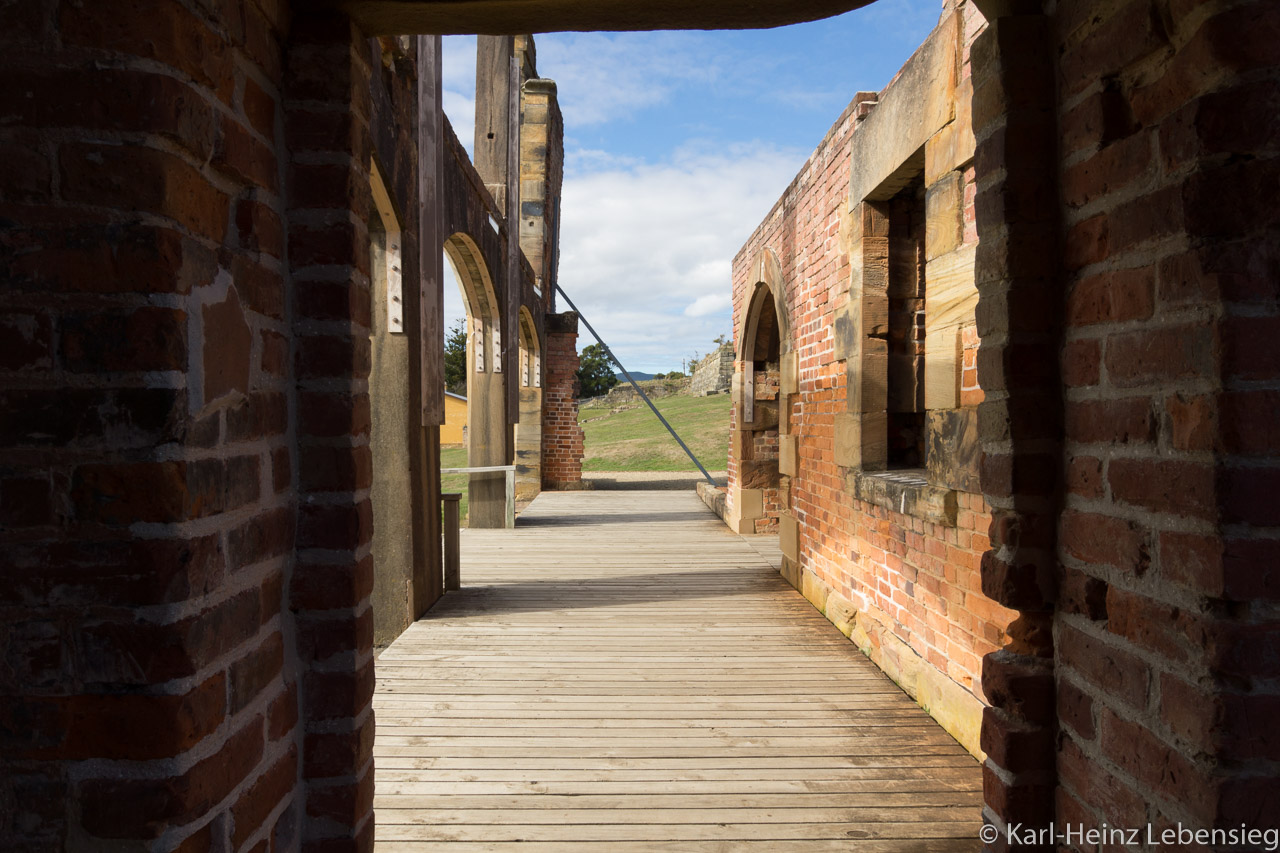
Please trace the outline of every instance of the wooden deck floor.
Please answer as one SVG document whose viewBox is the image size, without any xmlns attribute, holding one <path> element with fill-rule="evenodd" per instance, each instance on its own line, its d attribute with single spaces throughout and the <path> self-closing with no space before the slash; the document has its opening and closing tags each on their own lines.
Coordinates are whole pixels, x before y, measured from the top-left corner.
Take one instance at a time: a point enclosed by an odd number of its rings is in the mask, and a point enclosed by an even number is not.
<svg viewBox="0 0 1280 853">
<path fill-rule="evenodd" d="M 733 851 L 737 850 L 968 851 L 979 849 L 981 784 L 979 765 L 777 574 L 763 549 L 732 533 L 691 493 L 655 492 L 544 493 L 526 510 L 515 530 L 463 532 L 462 592 L 450 594 L 384 652 L 377 663 L 376 834 L 378 851 L 483 850 Z"/>
</svg>

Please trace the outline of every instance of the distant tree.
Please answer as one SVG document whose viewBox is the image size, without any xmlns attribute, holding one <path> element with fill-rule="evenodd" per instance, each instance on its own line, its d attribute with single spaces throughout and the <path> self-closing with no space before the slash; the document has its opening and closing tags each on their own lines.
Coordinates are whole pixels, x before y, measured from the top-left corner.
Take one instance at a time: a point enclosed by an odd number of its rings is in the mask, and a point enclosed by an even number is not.
<svg viewBox="0 0 1280 853">
<path fill-rule="evenodd" d="M 458 319 L 446 337 L 444 359 L 445 381 L 447 391 L 464 396 L 467 390 L 467 327 L 465 319 Z"/>
<path fill-rule="evenodd" d="M 580 366 L 576 375 L 579 386 L 579 395 L 584 398 L 596 397 L 606 393 L 618 383 L 612 362 L 602 344 L 593 344 L 584 348 L 580 355 Z"/>
<path fill-rule="evenodd" d="M 666 374 L 665 378 L 670 379 L 680 379 L 685 378 L 685 373 L 682 371 L 672 371 Z"/>
<path fill-rule="evenodd" d="M 667 373 L 655 373 L 652 378 L 656 380 L 659 379 L 663 379 L 667 378 Z"/>
</svg>

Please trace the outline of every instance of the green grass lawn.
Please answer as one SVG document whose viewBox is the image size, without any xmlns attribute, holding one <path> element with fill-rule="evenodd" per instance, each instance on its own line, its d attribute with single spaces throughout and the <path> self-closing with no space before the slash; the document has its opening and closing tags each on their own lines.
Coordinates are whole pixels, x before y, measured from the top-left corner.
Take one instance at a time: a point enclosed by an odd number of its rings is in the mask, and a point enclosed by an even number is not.
<svg viewBox="0 0 1280 853">
<path fill-rule="evenodd" d="M 459 514 L 464 526 L 467 517 L 468 505 L 468 485 L 469 475 L 463 474 L 450 474 L 441 476 L 442 492 L 460 492 L 462 496 L 460 503 Z M 464 446 L 459 447 L 441 447 L 441 468 L 456 468 L 467 467 L 467 450 Z"/>
<path fill-rule="evenodd" d="M 587 471 L 692 471 L 696 468 L 647 406 L 640 402 L 639 407 L 612 413 L 607 406 L 582 405 L 579 416 L 585 434 L 585 456 L 582 468 Z M 655 400 L 655 404 L 709 471 L 721 471 L 727 469 L 730 397 L 726 394 L 705 397 L 672 396 Z M 460 516 L 465 527 L 468 509 L 468 474 L 450 474 L 441 476 L 442 492 L 461 492 Z M 441 447 L 441 468 L 468 467 L 466 447 Z"/>
<path fill-rule="evenodd" d="M 579 417 L 585 435 L 585 454 L 583 469 L 589 471 L 683 471 L 697 469 L 642 400 L 639 407 L 611 413 L 608 407 L 585 404 L 580 408 Z M 673 396 L 654 400 L 655 404 L 708 471 L 721 471 L 727 468 L 730 398 L 727 393 L 707 397 Z"/>
</svg>

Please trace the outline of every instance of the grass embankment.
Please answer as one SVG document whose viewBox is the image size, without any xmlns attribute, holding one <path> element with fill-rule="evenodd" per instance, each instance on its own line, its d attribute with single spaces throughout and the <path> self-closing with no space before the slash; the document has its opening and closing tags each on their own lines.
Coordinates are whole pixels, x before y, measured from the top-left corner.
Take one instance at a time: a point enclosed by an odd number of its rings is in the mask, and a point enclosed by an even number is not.
<svg viewBox="0 0 1280 853">
<path fill-rule="evenodd" d="M 459 514 L 464 523 L 467 517 L 468 505 L 468 486 L 469 474 L 443 474 L 441 478 L 442 493 L 460 492 L 462 496 L 460 503 Z M 441 468 L 460 468 L 467 467 L 467 450 L 465 446 L 441 447 Z"/>
<path fill-rule="evenodd" d="M 694 471 L 695 467 L 651 411 L 640 401 L 614 413 L 602 400 L 581 404 L 579 415 L 585 438 L 584 471 Z M 655 404 L 709 471 L 724 471 L 727 467 L 730 397 L 723 394 L 706 397 L 673 396 L 656 399 Z M 460 516 L 465 526 L 468 509 L 468 474 L 446 474 L 441 477 L 442 492 L 461 492 Z M 462 468 L 468 465 L 466 447 L 441 447 L 441 468 Z"/>
<path fill-rule="evenodd" d="M 689 471 L 697 469 L 643 401 L 636 400 L 635 407 L 614 412 L 602 402 L 589 402 L 580 405 L 579 420 L 584 430 L 585 452 L 583 471 Z M 730 398 L 726 393 L 704 397 L 677 395 L 654 400 L 655 405 L 709 471 L 721 471 L 727 468 Z"/>
</svg>

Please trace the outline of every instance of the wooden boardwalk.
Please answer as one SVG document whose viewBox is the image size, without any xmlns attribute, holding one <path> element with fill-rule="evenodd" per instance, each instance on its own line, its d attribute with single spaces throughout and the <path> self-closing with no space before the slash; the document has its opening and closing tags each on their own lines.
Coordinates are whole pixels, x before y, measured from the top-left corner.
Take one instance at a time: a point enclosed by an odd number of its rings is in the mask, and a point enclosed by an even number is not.
<svg viewBox="0 0 1280 853">
<path fill-rule="evenodd" d="M 377 662 L 376 835 L 378 851 L 476 850 L 725 851 L 747 850 L 970 851 L 979 849 L 981 782 L 979 765 L 777 574 L 762 547 L 732 533 L 690 492 L 572 492 L 541 494 L 512 530 L 463 532 L 462 592 L 451 593 L 383 653 Z"/>
</svg>

